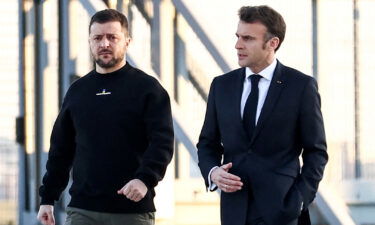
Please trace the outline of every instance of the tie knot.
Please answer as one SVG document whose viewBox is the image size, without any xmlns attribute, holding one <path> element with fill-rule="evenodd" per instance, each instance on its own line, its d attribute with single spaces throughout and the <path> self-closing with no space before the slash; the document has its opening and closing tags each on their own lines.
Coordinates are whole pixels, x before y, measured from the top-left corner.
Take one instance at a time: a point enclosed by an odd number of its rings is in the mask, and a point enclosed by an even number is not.
<svg viewBox="0 0 375 225">
<path fill-rule="evenodd" d="M 263 77 L 261 75 L 255 74 L 253 75 L 251 75 L 249 76 L 251 81 L 252 85 L 256 85 L 260 82 L 258 81 Z"/>
</svg>

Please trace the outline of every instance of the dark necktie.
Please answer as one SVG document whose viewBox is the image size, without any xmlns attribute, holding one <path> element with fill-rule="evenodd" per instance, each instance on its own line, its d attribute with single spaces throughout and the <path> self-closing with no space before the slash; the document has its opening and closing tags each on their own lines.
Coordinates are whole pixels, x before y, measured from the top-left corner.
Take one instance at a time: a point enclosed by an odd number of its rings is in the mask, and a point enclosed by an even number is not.
<svg viewBox="0 0 375 225">
<path fill-rule="evenodd" d="M 259 92 L 258 84 L 261 77 L 263 76 L 257 75 L 250 75 L 248 79 L 251 79 L 251 91 L 248 97 L 244 108 L 243 117 L 243 121 L 244 127 L 250 138 L 251 138 L 255 129 L 256 123 L 255 124 L 256 119 L 256 115 L 258 102 Z"/>
</svg>

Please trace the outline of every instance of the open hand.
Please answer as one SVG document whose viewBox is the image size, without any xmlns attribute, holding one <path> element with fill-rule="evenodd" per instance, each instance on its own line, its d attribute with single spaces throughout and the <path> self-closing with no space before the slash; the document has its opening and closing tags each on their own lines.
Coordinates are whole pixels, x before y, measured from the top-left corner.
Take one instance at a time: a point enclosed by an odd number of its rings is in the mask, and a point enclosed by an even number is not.
<svg viewBox="0 0 375 225">
<path fill-rule="evenodd" d="M 230 193 L 230 192 L 234 192 L 242 189 L 243 183 L 241 182 L 241 178 L 228 172 L 231 167 L 232 167 L 232 162 L 225 164 L 213 170 L 211 174 L 211 179 L 222 191 Z"/>
</svg>

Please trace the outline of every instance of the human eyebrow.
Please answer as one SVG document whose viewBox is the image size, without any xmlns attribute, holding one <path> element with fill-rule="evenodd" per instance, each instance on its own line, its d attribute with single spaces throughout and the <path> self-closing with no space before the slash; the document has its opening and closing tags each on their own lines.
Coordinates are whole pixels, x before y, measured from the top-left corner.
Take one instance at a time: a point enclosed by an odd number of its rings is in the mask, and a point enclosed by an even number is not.
<svg viewBox="0 0 375 225">
<path fill-rule="evenodd" d="M 93 34 L 92 39 L 97 40 L 97 39 L 101 39 L 103 35 L 94 35 Z"/>
<path fill-rule="evenodd" d="M 106 36 L 111 38 L 115 38 L 119 36 L 116 34 L 114 34 L 110 33 L 112 34 L 107 34 Z"/>
<path fill-rule="evenodd" d="M 236 33 L 237 38 L 240 38 L 244 40 L 253 40 L 256 38 L 250 35 L 240 35 Z"/>
<path fill-rule="evenodd" d="M 245 35 L 241 37 L 245 40 L 251 40 L 255 39 L 255 38 L 249 35 Z"/>
</svg>

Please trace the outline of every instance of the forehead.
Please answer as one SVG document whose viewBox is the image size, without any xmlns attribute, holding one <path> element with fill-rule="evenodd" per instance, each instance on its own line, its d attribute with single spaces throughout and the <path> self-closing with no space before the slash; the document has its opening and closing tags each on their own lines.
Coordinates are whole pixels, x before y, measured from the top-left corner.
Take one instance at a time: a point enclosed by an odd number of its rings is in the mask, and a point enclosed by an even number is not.
<svg viewBox="0 0 375 225">
<path fill-rule="evenodd" d="M 111 34 L 115 34 L 124 33 L 123 29 L 119 21 L 111 21 L 109 22 L 103 23 L 99 23 L 95 22 L 91 25 L 90 30 L 90 35 L 96 35 Z"/>
<path fill-rule="evenodd" d="M 237 30 L 237 34 L 240 35 L 244 35 L 259 36 L 257 35 L 263 36 L 267 31 L 267 30 L 266 26 L 259 22 L 250 23 L 242 22 L 244 21 L 239 21 Z"/>
</svg>

